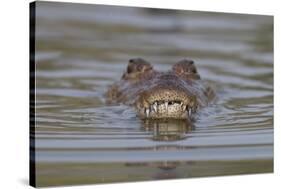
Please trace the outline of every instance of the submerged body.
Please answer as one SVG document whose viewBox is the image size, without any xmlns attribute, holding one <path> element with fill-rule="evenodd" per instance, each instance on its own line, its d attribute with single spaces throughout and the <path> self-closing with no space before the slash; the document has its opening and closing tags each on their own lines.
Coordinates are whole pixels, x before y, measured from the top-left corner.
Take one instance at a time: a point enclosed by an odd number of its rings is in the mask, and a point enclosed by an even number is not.
<svg viewBox="0 0 281 189">
<path fill-rule="evenodd" d="M 166 72 L 159 72 L 153 69 L 150 63 L 140 58 L 130 59 L 127 69 L 120 80 L 111 86 L 107 93 L 107 101 L 110 103 L 123 103 L 127 105 L 131 105 L 135 107 L 138 114 L 141 118 L 146 118 L 159 119 L 164 118 L 187 119 L 191 117 L 196 112 L 198 108 L 205 106 L 214 98 L 214 92 L 200 77 L 195 66 L 193 61 L 184 59 L 173 65 L 172 69 Z"/>
</svg>

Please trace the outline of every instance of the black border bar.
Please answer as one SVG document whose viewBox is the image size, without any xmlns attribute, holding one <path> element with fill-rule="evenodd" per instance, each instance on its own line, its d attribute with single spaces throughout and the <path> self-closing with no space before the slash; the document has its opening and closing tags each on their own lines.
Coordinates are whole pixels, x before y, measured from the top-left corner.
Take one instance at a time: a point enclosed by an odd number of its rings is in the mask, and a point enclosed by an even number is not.
<svg viewBox="0 0 281 189">
<path fill-rule="evenodd" d="M 35 38 L 36 6 L 36 2 L 31 2 L 29 5 L 29 17 L 30 21 L 29 26 L 30 31 L 29 32 L 29 48 L 30 54 L 29 61 L 29 91 L 30 89 L 29 96 L 29 104 L 30 102 L 29 109 L 29 115 L 30 113 L 29 122 L 30 122 L 29 129 L 29 160 L 29 184 L 34 187 L 36 187 L 36 176 L 35 155 Z"/>
</svg>

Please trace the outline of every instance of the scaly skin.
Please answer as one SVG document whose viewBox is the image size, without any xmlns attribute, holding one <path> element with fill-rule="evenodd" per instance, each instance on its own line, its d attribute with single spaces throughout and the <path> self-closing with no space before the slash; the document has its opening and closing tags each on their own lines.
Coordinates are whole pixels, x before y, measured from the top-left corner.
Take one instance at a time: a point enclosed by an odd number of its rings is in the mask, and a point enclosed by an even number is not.
<svg viewBox="0 0 281 189">
<path fill-rule="evenodd" d="M 142 118 L 160 119 L 164 118 L 183 119 L 189 119 L 199 108 L 207 105 L 214 97 L 214 92 L 200 77 L 195 66 L 193 61 L 185 59 L 180 61 L 171 67 L 173 68 L 166 72 L 159 72 L 153 69 L 150 63 L 140 58 L 130 60 L 127 68 L 120 81 L 112 85 L 106 94 L 108 103 L 123 103 L 129 105 L 133 105 L 136 109 L 138 115 Z"/>
</svg>

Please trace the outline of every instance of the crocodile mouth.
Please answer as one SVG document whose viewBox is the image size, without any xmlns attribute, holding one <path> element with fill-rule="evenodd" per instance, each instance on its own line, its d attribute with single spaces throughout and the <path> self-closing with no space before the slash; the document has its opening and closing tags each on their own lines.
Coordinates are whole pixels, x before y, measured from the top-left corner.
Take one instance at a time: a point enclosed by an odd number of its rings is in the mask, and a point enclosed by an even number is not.
<svg viewBox="0 0 281 189">
<path fill-rule="evenodd" d="M 193 116 L 197 109 L 196 97 L 192 95 L 186 91 L 180 89 L 162 88 L 156 90 L 152 89 L 147 91 L 141 94 L 139 100 L 137 101 L 136 108 L 138 113 L 141 118 L 151 118 L 155 119 L 168 118 L 183 119 L 187 119 Z"/>
</svg>

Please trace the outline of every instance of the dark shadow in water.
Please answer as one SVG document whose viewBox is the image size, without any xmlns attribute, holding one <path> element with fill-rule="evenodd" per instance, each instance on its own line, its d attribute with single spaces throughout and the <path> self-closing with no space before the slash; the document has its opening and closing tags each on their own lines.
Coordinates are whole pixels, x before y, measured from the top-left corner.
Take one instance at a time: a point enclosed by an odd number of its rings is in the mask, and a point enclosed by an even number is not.
<svg viewBox="0 0 281 189">
<path fill-rule="evenodd" d="M 134 168 L 141 167 L 153 167 L 158 168 L 158 172 L 157 170 L 152 176 L 152 178 L 157 179 L 167 179 L 180 178 L 181 173 L 180 172 L 180 171 L 176 169 L 183 163 L 179 161 L 161 161 L 157 162 L 138 162 L 130 163 L 132 162 L 125 163 L 125 166 L 130 167 L 136 167 Z"/>
<path fill-rule="evenodd" d="M 152 131 L 153 135 L 152 139 L 156 141 L 173 141 L 186 139 L 186 133 L 191 132 L 189 131 L 194 130 L 194 126 L 192 122 L 188 120 L 182 120 L 169 119 L 165 120 L 143 120 L 143 128 L 148 131 Z"/>
<path fill-rule="evenodd" d="M 186 139 L 186 133 L 187 133 L 194 129 L 194 125 L 191 121 L 187 120 L 173 120 L 175 119 L 169 120 L 143 120 L 143 129 L 148 131 L 152 131 L 152 140 L 159 141 L 176 141 Z M 159 168 L 159 170 L 154 176 L 155 179 L 168 179 L 177 178 L 181 175 L 178 174 L 177 167 L 182 163 L 179 161 L 161 161 L 157 162 L 149 162 L 145 163 L 143 162 L 127 163 L 124 165 L 131 167 L 131 166 L 135 167 L 142 166 L 140 167 L 147 166 L 151 166 Z M 157 145 L 154 150 L 163 150 L 167 151 L 181 148 L 180 146 L 176 146 L 172 145 Z"/>
</svg>

